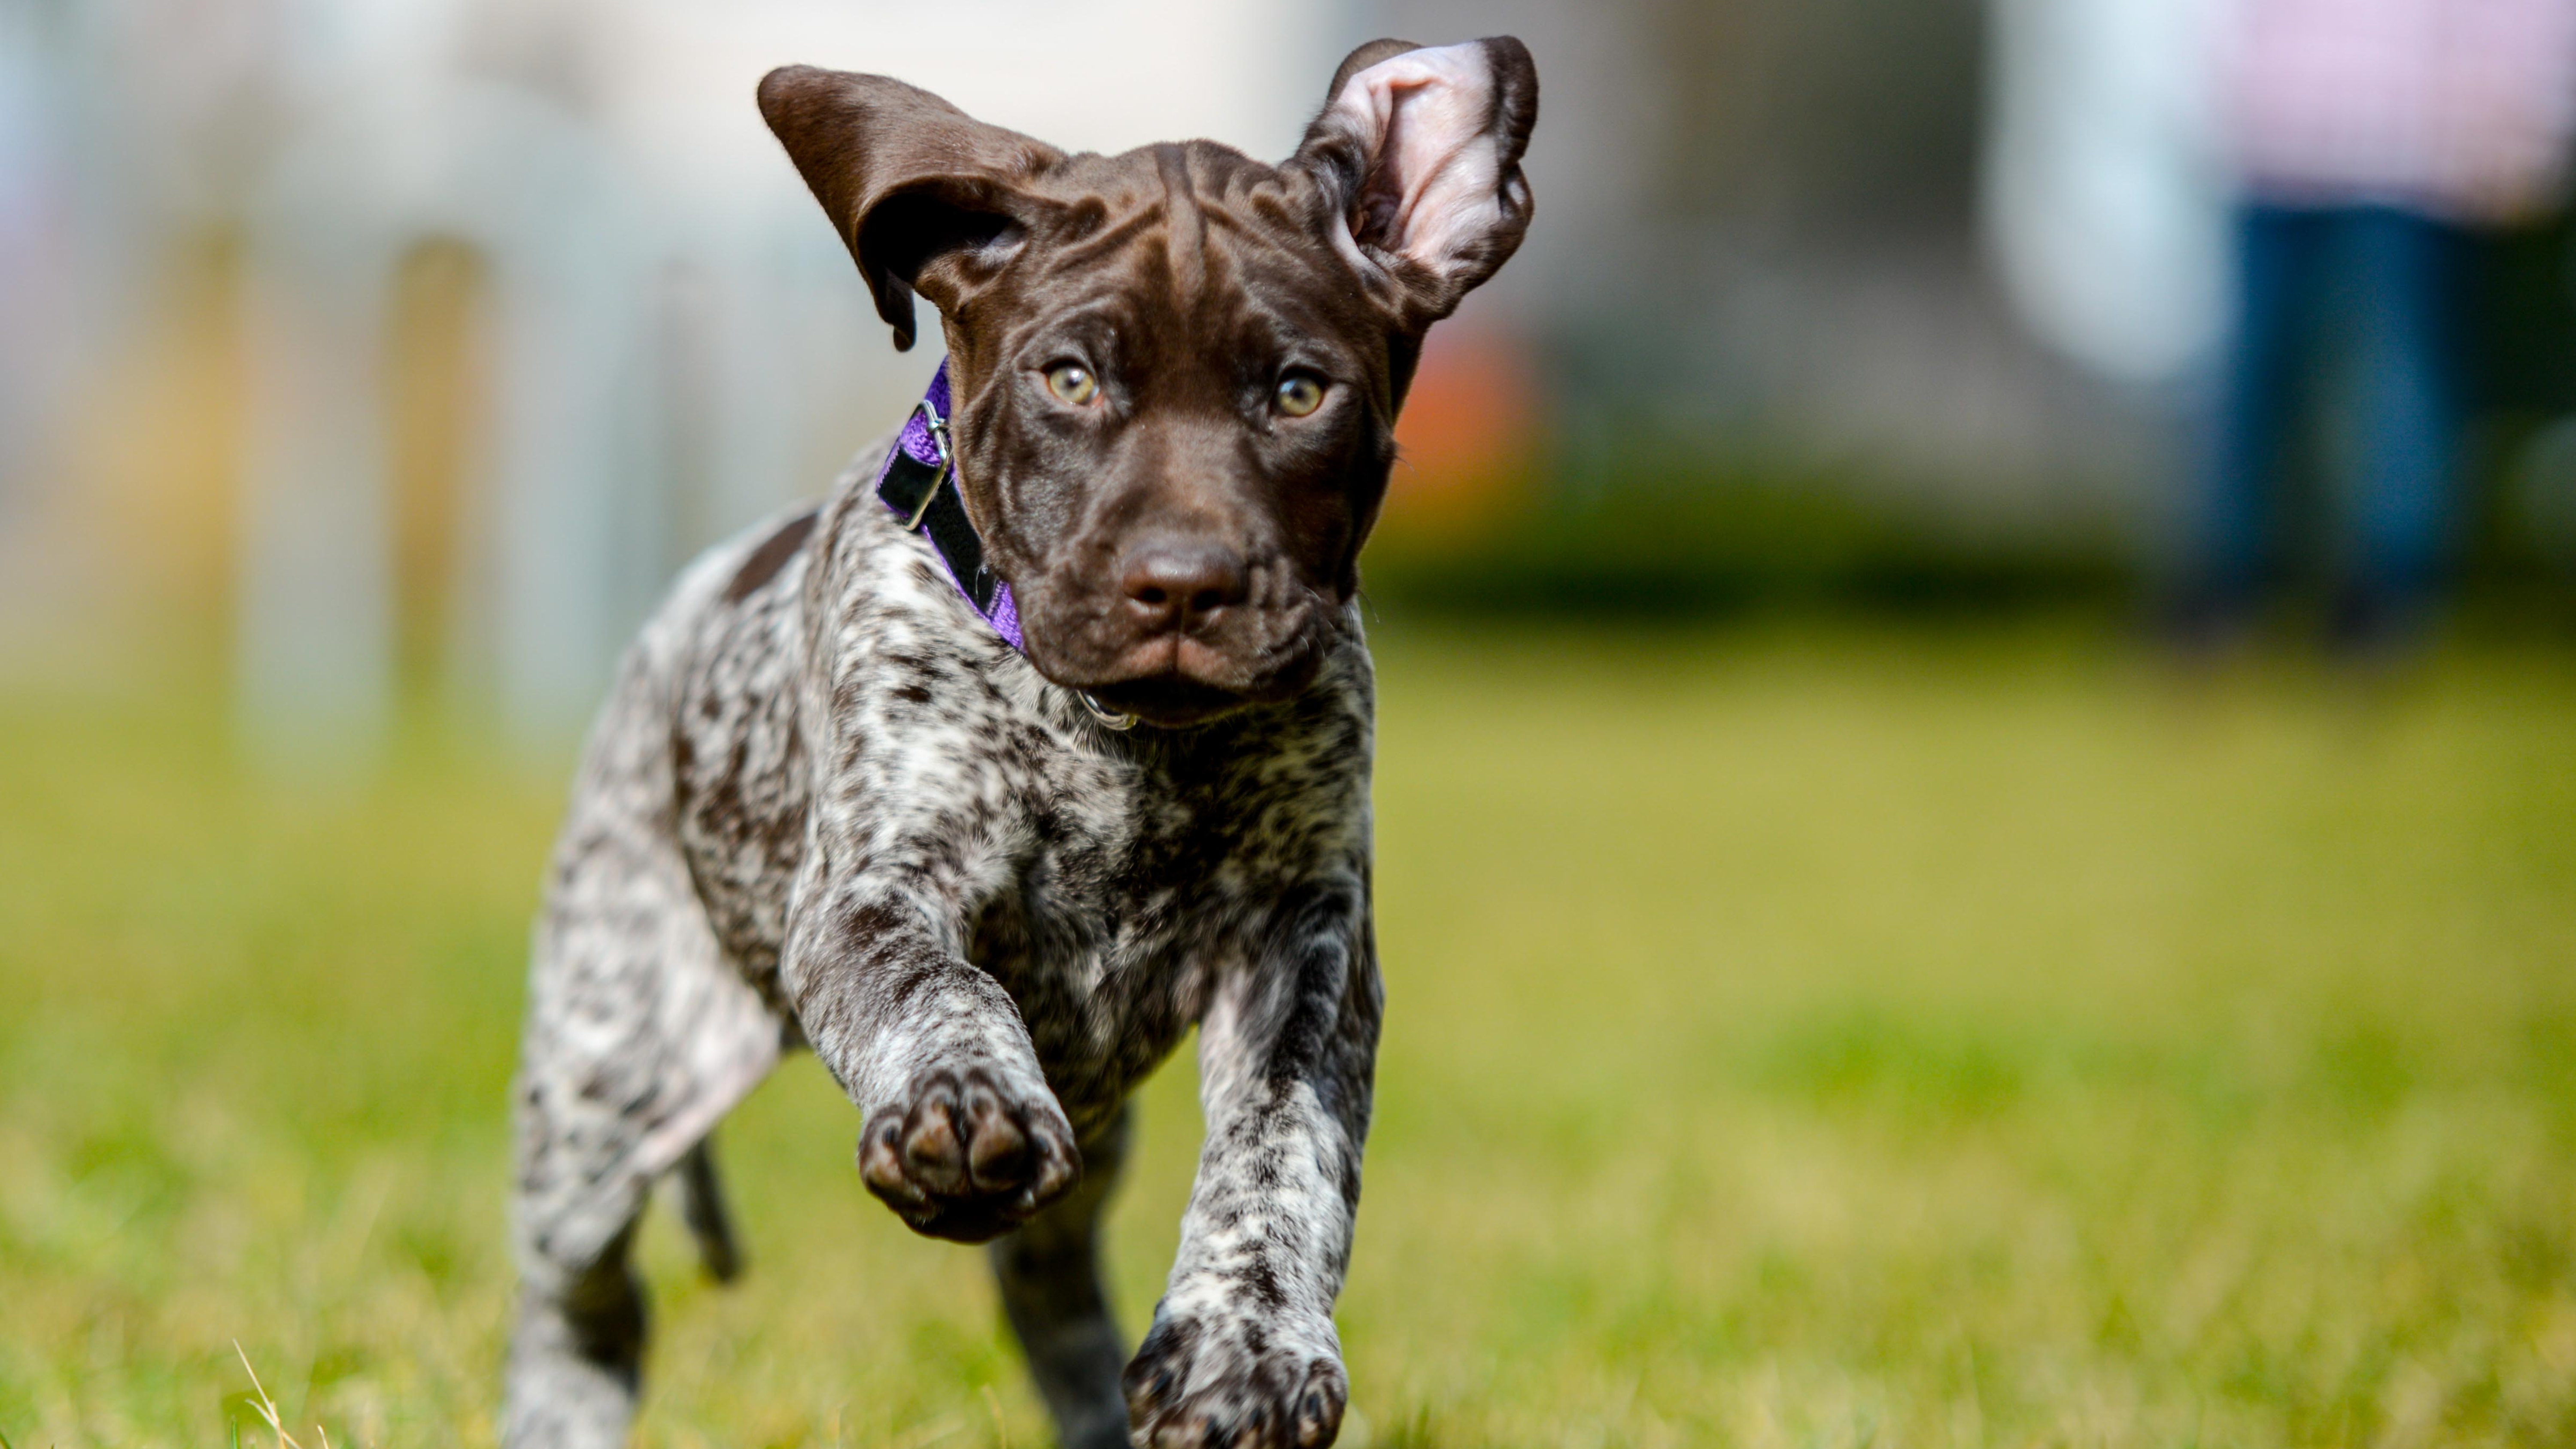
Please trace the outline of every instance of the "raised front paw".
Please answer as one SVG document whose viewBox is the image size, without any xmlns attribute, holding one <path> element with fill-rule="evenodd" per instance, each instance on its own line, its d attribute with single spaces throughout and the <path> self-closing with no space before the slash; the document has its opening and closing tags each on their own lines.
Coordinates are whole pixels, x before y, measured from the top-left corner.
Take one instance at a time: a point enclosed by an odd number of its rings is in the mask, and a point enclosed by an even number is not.
<svg viewBox="0 0 2576 1449">
<path fill-rule="evenodd" d="M 1296 1325 L 1254 1315 L 1159 1316 L 1123 1378 L 1133 1444 L 1151 1449 L 1320 1449 L 1336 1439 L 1349 1395 L 1331 1324 Z"/>
<path fill-rule="evenodd" d="M 865 1185 L 918 1233 L 972 1244 L 1001 1236 L 1059 1197 L 1080 1178 L 1081 1157 L 1063 1110 L 1042 1084 L 1015 1089 L 998 1071 L 974 1065 L 928 1068 L 916 1076 L 896 1100 L 871 1111 L 863 1129 L 858 1161 Z"/>
</svg>

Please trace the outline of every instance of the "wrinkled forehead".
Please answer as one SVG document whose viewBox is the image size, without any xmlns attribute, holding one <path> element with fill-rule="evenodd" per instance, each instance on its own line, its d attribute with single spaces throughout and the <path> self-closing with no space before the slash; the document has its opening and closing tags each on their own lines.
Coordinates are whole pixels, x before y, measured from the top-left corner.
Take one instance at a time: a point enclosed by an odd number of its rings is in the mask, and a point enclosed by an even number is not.
<svg viewBox="0 0 2576 1449">
<path fill-rule="evenodd" d="M 1330 209 L 1311 176 L 1300 168 L 1274 166 L 1212 141 L 1157 143 L 1114 155 L 1085 153 L 1069 156 L 1047 170 L 1035 189 L 1050 199 L 1073 207 L 1096 206 L 1104 220 L 1116 221 L 1150 214 L 1178 220 L 1206 212 L 1238 224 L 1286 228 L 1305 238 L 1320 235 Z"/>
<path fill-rule="evenodd" d="M 1298 169 L 1274 167 L 1212 142 L 1154 145 L 1113 156 L 1079 154 L 1050 169 L 1039 191 L 1057 206 L 1057 219 L 1026 259 L 1030 279 L 1066 307 L 1124 306 L 1157 312 L 1156 324 L 1258 324 L 1265 318 L 1292 329 L 1337 333 L 1366 325 L 1348 264 L 1330 240 L 1340 220 L 1314 180 Z"/>
</svg>

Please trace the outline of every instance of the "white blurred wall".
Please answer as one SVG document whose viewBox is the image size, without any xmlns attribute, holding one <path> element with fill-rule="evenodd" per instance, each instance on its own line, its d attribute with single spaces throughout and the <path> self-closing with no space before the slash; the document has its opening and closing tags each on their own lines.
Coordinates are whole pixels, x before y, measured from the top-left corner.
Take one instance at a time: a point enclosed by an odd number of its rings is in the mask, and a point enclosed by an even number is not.
<svg viewBox="0 0 2576 1449">
<path fill-rule="evenodd" d="M 2226 319 L 2228 178 L 2218 138 L 2216 58 L 2223 0 L 1991 0 L 1988 133 L 1981 202 L 1985 230 L 2009 297 L 2035 334 L 2088 369 L 2125 383 L 2156 385 L 2181 377 L 2213 347 Z"/>
</svg>

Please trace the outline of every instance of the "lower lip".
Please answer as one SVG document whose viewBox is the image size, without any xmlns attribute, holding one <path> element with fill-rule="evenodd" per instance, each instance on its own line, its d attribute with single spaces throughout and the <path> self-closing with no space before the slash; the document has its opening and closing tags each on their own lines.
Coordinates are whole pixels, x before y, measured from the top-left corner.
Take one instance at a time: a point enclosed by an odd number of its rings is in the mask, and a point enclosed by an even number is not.
<svg viewBox="0 0 2576 1449">
<path fill-rule="evenodd" d="M 1173 724 L 1195 722 L 1239 707 L 1244 700 L 1231 692 L 1175 672 L 1131 679 L 1091 692 L 1101 703 L 1114 710 L 1133 713 L 1150 722 Z"/>
</svg>

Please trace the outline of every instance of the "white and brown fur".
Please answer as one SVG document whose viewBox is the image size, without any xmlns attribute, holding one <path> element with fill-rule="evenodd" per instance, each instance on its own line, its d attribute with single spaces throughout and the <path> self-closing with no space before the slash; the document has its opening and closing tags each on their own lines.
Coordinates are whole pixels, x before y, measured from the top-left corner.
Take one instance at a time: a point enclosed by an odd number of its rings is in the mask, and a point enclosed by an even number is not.
<svg viewBox="0 0 2576 1449">
<path fill-rule="evenodd" d="M 629 652 L 590 739 L 545 891 L 518 1084 L 516 1237 L 524 1284 L 509 1364 L 502 1440 L 513 1449 L 602 1449 L 624 1443 L 638 1392 L 646 1312 L 627 1249 L 653 1183 L 677 1172 L 689 1222 L 719 1277 L 738 1266 L 705 1142 L 786 1050 L 810 1048 L 863 1113 L 858 1165 L 869 1189 L 925 1235 L 988 1242 L 1003 1305 L 1066 1445 L 1329 1445 L 1349 1394 L 1332 1315 L 1351 1245 L 1383 997 L 1371 926 L 1372 678 L 1348 568 L 1383 488 L 1391 425 L 1422 329 L 1507 256 L 1528 216 L 1517 164 L 1535 108 L 1535 77 L 1516 41 L 1432 51 L 1380 41 L 1345 63 L 1324 117 L 1268 202 L 1242 202 L 1249 163 L 1201 143 L 1140 154 L 1169 194 L 1176 173 L 1297 228 L 1352 272 L 1339 351 L 1316 355 L 1350 397 L 1272 465 L 1249 453 L 1241 524 L 1208 524 L 1236 577 L 1198 613 L 1120 614 L 1114 565 L 1169 543 L 1149 509 L 1125 508 L 1111 546 L 1055 549 L 1032 529 L 1072 515 L 1034 490 L 1046 475 L 1107 476 L 1128 436 L 1154 427 L 1151 370 L 1207 366 L 1178 346 L 1098 367 L 1128 413 L 1051 421 L 1056 443 L 1033 444 L 1010 410 L 1049 408 L 974 318 L 1009 265 L 987 225 L 963 227 L 972 267 L 917 239 L 880 256 L 868 182 L 817 174 L 861 164 L 799 140 L 844 101 L 881 127 L 891 105 L 952 158 L 962 118 L 894 82 L 800 70 L 771 77 L 762 101 L 892 314 L 917 287 L 948 314 L 964 498 L 1029 607 L 1029 654 L 1012 649 L 962 598 L 935 553 L 872 494 L 884 446 L 865 451 L 818 508 L 771 521 L 694 563 Z M 1206 1138 L 1168 1287 L 1132 1360 L 1101 1290 L 1096 1226 L 1126 1143 L 1126 1098 L 1196 1025 Z M 1473 71 L 1494 93 L 1459 113 L 1504 140 L 1472 184 L 1496 195 L 1505 235 L 1459 233 L 1460 198 L 1431 190 L 1421 231 L 1383 214 L 1396 163 L 1372 154 L 1368 116 Z M 1261 534 L 1285 489 L 1334 489 L 1345 527 Z M 1090 162 L 985 139 L 1010 185 L 1036 189 Z M 1127 690 L 1150 721 L 1127 732 L 1106 727 L 1074 689 Z M 1097 299 L 1057 277 L 1007 310 L 1011 327 L 1056 296 Z M 1034 222 L 1005 241 L 1024 252 L 1051 240 Z M 1126 292 L 1171 285 L 1131 264 Z M 1161 672 L 1127 677 L 1116 661 L 1147 656 Z M 1303 611 L 1229 626 L 1223 612 Z"/>
</svg>

